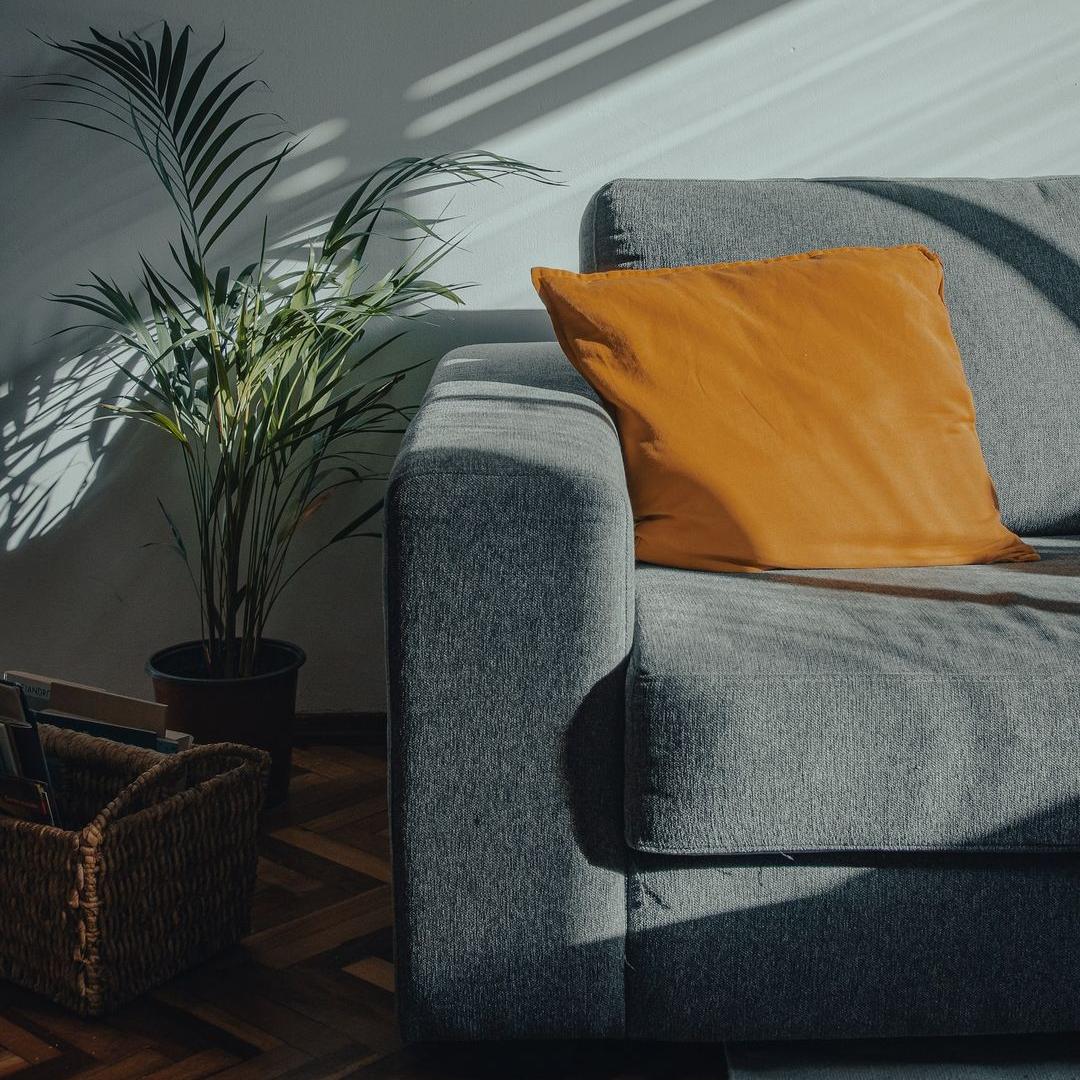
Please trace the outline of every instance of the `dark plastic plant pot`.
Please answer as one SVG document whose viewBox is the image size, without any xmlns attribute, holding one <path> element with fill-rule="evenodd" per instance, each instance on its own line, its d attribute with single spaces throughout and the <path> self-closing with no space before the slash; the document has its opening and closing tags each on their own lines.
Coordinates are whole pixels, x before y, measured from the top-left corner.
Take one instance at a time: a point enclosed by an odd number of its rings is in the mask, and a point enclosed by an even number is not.
<svg viewBox="0 0 1080 1080">
<path fill-rule="evenodd" d="M 263 639 L 258 658 L 259 673 L 249 677 L 229 678 L 208 678 L 202 641 L 190 641 L 157 651 L 148 661 L 146 670 L 151 677 L 156 701 L 167 706 L 169 728 L 192 734 L 197 743 L 236 742 L 265 750 L 272 756 L 267 805 L 279 805 L 288 797 L 298 672 L 307 657 L 298 646 L 281 640 Z"/>
</svg>

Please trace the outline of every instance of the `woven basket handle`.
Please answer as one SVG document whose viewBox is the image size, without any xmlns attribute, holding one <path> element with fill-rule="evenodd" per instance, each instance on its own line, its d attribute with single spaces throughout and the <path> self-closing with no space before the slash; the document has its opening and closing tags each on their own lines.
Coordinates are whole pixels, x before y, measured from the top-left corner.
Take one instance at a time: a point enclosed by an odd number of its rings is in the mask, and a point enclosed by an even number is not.
<svg viewBox="0 0 1080 1080">
<path fill-rule="evenodd" d="M 168 757 L 141 774 L 120 792 L 93 820 L 85 830 L 92 842 L 98 842 L 109 824 L 126 816 L 134 804 L 141 810 L 173 798 L 182 797 L 190 788 L 178 792 L 170 789 L 171 782 L 183 776 L 189 766 L 202 762 L 220 762 L 220 771 L 224 773 L 236 767 L 237 758 L 241 760 L 241 767 L 252 767 L 264 784 L 270 756 L 259 749 L 232 743 L 217 743 L 197 746 Z"/>
</svg>

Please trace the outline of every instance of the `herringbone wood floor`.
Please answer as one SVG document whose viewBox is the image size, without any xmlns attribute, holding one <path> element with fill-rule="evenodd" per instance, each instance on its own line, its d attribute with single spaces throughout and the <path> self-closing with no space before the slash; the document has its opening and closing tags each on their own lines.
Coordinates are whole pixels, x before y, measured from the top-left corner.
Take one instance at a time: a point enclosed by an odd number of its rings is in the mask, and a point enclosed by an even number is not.
<svg viewBox="0 0 1080 1080">
<path fill-rule="evenodd" d="M 46 1002 L 0 982 L 0 1079 L 45 1080 L 72 1077 L 195 1080 L 200 1077 L 321 1079 L 356 1076 L 373 1080 L 469 1080 L 473 1078 L 627 1080 L 722 1078 L 725 1074 L 721 1048 L 650 1045 L 531 1044 L 400 1047 L 394 1019 L 390 883 L 384 755 L 346 747 L 314 747 L 297 751 L 290 804 L 266 814 L 253 933 L 243 944 L 103 1021 L 83 1021 Z"/>
</svg>

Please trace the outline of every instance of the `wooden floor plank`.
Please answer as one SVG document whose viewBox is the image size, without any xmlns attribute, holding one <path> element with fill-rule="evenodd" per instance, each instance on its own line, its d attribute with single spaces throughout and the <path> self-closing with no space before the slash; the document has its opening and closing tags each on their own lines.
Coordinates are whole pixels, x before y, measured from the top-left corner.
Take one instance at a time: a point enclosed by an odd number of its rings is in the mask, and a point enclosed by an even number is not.
<svg viewBox="0 0 1080 1080">
<path fill-rule="evenodd" d="M 393 965 L 378 957 L 367 957 L 345 966 L 342 970 L 355 977 L 362 979 L 391 993 L 395 992 L 394 971 Z"/>
<path fill-rule="evenodd" d="M 138 1080 L 168 1067 L 173 1063 L 157 1050 L 148 1049 L 116 1061 L 103 1064 L 88 1071 L 78 1072 L 79 1080 Z"/>
<path fill-rule="evenodd" d="M 387 814 L 385 793 L 380 791 L 378 794 L 359 800 L 336 811 L 306 821 L 303 827 L 315 832 L 330 832 L 372 818 L 375 814 Z"/>
<path fill-rule="evenodd" d="M 365 874 L 385 882 L 390 882 L 392 877 L 389 859 L 372 855 L 341 842 L 302 828 L 289 827 L 275 831 L 272 835 L 276 838 L 317 856 Z"/>
<path fill-rule="evenodd" d="M 89 1057 L 99 1061 L 107 1061 L 128 1056 L 146 1048 L 147 1042 L 142 1036 L 119 1029 L 107 1020 L 89 1024 L 69 1012 L 45 1005 L 36 1000 L 21 1011 L 24 1018 L 34 1023 L 38 1029 L 48 1032 L 63 1044 L 76 1049 Z"/>
<path fill-rule="evenodd" d="M 56 1044 L 41 1037 L 24 1024 L 19 1024 L 14 1017 L 6 1017 L 0 1014 L 0 1047 L 22 1059 L 29 1064 L 35 1064 L 58 1056 L 60 1051 Z"/>
<path fill-rule="evenodd" d="M 167 987 L 154 992 L 155 999 L 168 1003 L 218 1030 L 244 1042 L 257 1051 L 266 1052 L 281 1046 L 281 1040 L 269 1031 L 247 1023 L 233 1012 L 219 1006 L 194 997 L 189 993 L 183 993 Z"/>
<path fill-rule="evenodd" d="M 365 1067 L 381 1060 L 382 1055 L 369 1052 L 358 1052 L 352 1048 L 322 1057 L 306 1065 L 284 1074 L 284 1080 L 341 1080 L 346 1077 L 363 1076 Z"/>
<path fill-rule="evenodd" d="M 381 890 L 375 890 L 355 899 L 366 901 L 358 904 L 349 916 L 320 921 L 318 926 L 302 936 L 290 936 L 285 940 L 271 939 L 269 944 L 248 942 L 248 946 L 254 958 L 269 967 L 282 968 L 318 956 L 354 938 L 365 936 L 375 930 L 392 925 L 393 915 L 389 895 Z"/>
<path fill-rule="evenodd" d="M 374 877 L 361 871 L 321 857 L 277 838 L 271 832 L 263 838 L 264 849 L 270 857 L 300 872 L 317 878 L 327 886 L 339 888 L 344 896 L 386 884 L 381 878 Z"/>
<path fill-rule="evenodd" d="M 364 776 L 378 779 L 385 783 L 386 769 L 385 759 L 353 748 L 341 747 L 330 748 L 322 747 L 305 748 L 294 751 L 294 760 L 303 767 L 325 776 L 333 778 Z"/>
<path fill-rule="evenodd" d="M 306 876 L 298 872 L 264 857 L 259 857 L 258 870 L 259 881 L 261 885 L 275 886 L 297 895 L 302 895 L 318 890 L 322 887 L 322 883 L 315 879 Z"/>
<path fill-rule="evenodd" d="M 374 889 L 360 893 L 273 928 L 250 935 L 244 940 L 245 947 L 251 952 L 272 948 L 308 936 L 340 921 L 346 920 L 389 902 L 391 890 L 386 886 L 379 886 Z"/>
<path fill-rule="evenodd" d="M 331 829 L 323 830 L 323 834 L 329 838 L 375 855 L 389 862 L 390 857 L 389 825 L 387 812 L 383 811 L 368 818 Z"/>
<path fill-rule="evenodd" d="M 242 994 L 242 1010 L 246 1020 L 276 1034 L 282 1042 L 302 1052 L 312 1058 L 320 1058 L 348 1049 L 354 1054 L 369 1052 L 369 1048 L 358 1043 L 348 1034 L 325 1024 L 314 1021 L 295 1010 L 253 991 Z M 238 988 L 233 988 L 233 995 Z"/>
<path fill-rule="evenodd" d="M 159 1070 L 146 1074 L 146 1080 L 200 1080 L 200 1078 L 218 1074 L 224 1069 L 239 1062 L 235 1056 L 219 1050 L 206 1050 L 193 1055 Z"/>
<path fill-rule="evenodd" d="M 252 932 L 261 932 L 275 928 L 316 912 L 329 905 L 346 899 L 357 890 L 358 886 L 354 881 L 348 888 L 335 884 L 322 883 L 317 891 L 300 895 L 286 892 L 275 887 L 269 887 L 255 897 L 252 914 Z M 368 887 L 375 887 L 377 883 L 371 878 Z"/>
<path fill-rule="evenodd" d="M 331 779 L 350 779 L 355 778 L 356 772 L 350 765 L 341 761 L 336 754 L 328 754 L 312 749 L 298 749 L 294 750 L 294 761 L 302 767 L 320 776 Z"/>
<path fill-rule="evenodd" d="M 366 1011 L 363 996 L 353 990 L 357 981 L 332 970 L 321 970 L 317 964 L 312 963 L 301 967 L 275 970 L 258 964 L 251 969 L 252 988 L 274 1001 L 287 1006 L 313 1022 L 328 1026 L 347 1034 L 351 1040 L 370 1049 L 388 1052 L 400 1045 L 396 1024 L 375 1011 Z M 349 984 L 343 989 L 335 975 Z"/>
<path fill-rule="evenodd" d="M 273 1080 L 311 1061 L 310 1057 L 297 1049 L 287 1046 L 279 1047 L 261 1055 L 257 1058 L 225 1069 L 213 1075 L 223 1080 Z"/>
<path fill-rule="evenodd" d="M 0 1077 L 6 1077 L 16 1072 L 24 1070 L 29 1064 L 25 1059 L 5 1050 L 0 1050 Z"/>
</svg>

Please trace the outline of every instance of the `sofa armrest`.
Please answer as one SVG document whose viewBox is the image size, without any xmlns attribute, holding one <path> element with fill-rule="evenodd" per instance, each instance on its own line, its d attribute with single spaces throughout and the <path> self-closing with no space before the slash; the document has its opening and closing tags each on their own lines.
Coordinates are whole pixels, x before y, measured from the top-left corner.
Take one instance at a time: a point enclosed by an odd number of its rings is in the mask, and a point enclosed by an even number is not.
<svg viewBox="0 0 1080 1080">
<path fill-rule="evenodd" d="M 410 1039 L 561 1035 L 622 1036 L 626 906 L 622 824 L 623 670 L 632 635 L 633 527 L 617 434 L 609 417 L 555 344 L 480 345 L 445 356 L 405 439 L 391 476 L 386 503 L 386 597 L 389 665 L 391 784 L 399 1001 L 404 1035 Z"/>
</svg>

